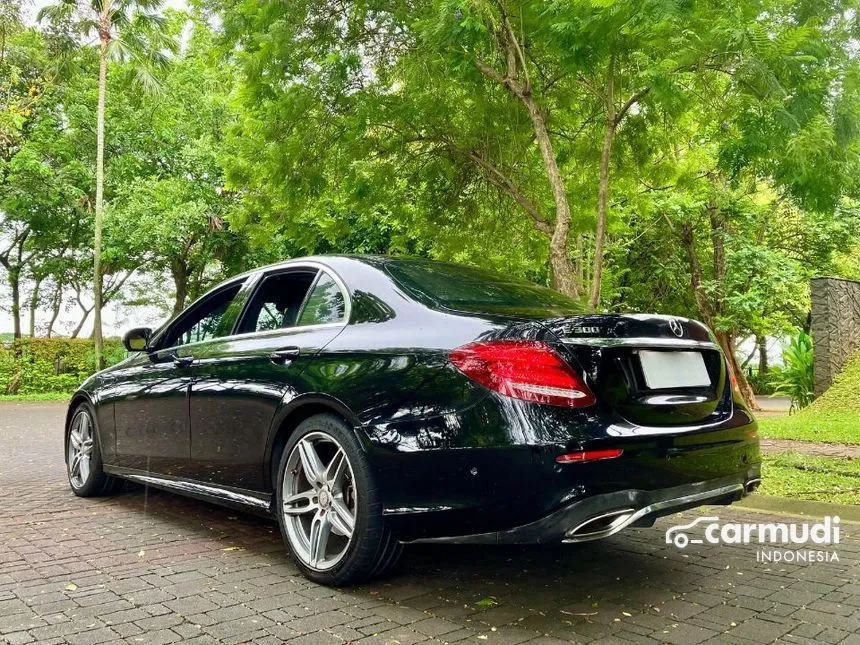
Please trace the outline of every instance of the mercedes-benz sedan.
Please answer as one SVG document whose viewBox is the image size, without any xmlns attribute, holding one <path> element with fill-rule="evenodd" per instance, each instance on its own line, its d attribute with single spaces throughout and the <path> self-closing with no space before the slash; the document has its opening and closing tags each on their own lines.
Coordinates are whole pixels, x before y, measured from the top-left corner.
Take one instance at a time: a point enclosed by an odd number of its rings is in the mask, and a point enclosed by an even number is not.
<svg viewBox="0 0 860 645">
<path fill-rule="evenodd" d="M 595 314 L 552 290 L 474 268 L 425 260 L 334 256 L 294 260 L 242 274 L 218 286 L 156 332 L 137 328 L 124 336 L 132 357 L 88 379 L 71 400 L 66 427 L 66 457 L 71 488 L 78 496 L 104 495 L 125 479 L 272 516 L 278 520 L 286 544 L 305 576 L 327 584 L 346 584 L 383 572 L 395 562 L 404 543 L 419 541 L 482 543 L 578 542 L 607 537 L 631 525 L 650 525 L 656 517 L 698 505 L 732 503 L 758 484 L 761 462 L 755 421 L 732 391 L 723 355 L 706 326 L 690 319 L 656 315 Z"/>
</svg>

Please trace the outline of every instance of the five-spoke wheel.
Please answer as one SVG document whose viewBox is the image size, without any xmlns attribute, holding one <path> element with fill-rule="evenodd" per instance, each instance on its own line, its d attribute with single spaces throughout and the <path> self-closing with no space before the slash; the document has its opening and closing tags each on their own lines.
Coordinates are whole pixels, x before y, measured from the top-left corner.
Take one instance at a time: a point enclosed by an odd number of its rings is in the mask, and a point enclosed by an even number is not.
<svg viewBox="0 0 860 645">
<path fill-rule="evenodd" d="M 66 458 L 68 477 L 72 490 L 77 496 L 86 497 L 106 494 L 114 490 L 117 480 L 103 472 L 102 459 L 98 437 L 98 431 L 91 407 L 85 403 L 81 403 L 71 416 L 66 435 Z"/>
<path fill-rule="evenodd" d="M 355 518 L 358 501 L 355 490 L 353 470 L 343 448 L 334 437 L 322 432 L 313 432 L 302 437 L 295 446 L 288 458 L 283 483 L 282 505 L 288 536 L 297 554 L 308 567 L 319 570 L 328 569 L 337 564 L 347 551 L 355 529 Z"/>
<path fill-rule="evenodd" d="M 90 468 L 93 449 L 93 431 L 91 418 L 87 410 L 81 409 L 77 413 L 72 423 L 69 435 L 67 460 L 69 477 L 71 483 L 74 488 L 80 489 L 86 484 L 90 476 L 91 468 Z"/>
<path fill-rule="evenodd" d="M 276 510 L 285 541 L 298 565 L 309 578 L 318 582 L 335 585 L 353 583 L 381 573 L 396 562 L 402 547 L 387 527 L 382 514 L 382 504 L 363 450 L 352 429 L 340 418 L 330 414 L 319 414 L 302 421 L 288 439 L 279 465 L 276 489 Z"/>
</svg>

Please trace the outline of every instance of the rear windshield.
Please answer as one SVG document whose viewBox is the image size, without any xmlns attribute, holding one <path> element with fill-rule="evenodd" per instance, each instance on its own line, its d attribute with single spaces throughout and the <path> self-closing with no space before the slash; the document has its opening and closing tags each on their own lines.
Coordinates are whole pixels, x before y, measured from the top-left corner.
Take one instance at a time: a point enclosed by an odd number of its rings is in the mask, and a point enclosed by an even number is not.
<svg viewBox="0 0 860 645">
<path fill-rule="evenodd" d="M 587 312 L 587 308 L 574 300 L 548 288 L 483 269 L 448 263 L 416 260 L 389 262 L 386 266 L 387 271 L 405 290 L 418 299 L 449 309 L 463 311 L 533 314 L 543 317 L 549 315 L 567 315 Z"/>
</svg>

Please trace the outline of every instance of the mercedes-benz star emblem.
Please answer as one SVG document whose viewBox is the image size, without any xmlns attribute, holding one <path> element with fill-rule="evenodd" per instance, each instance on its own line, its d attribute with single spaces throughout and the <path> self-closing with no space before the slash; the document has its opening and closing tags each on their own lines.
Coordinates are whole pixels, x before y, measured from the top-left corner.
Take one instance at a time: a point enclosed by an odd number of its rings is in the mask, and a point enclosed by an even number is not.
<svg viewBox="0 0 860 645">
<path fill-rule="evenodd" d="M 672 319 L 669 323 L 670 330 L 678 337 L 682 337 L 684 334 L 684 330 L 682 324 L 678 320 Z"/>
</svg>

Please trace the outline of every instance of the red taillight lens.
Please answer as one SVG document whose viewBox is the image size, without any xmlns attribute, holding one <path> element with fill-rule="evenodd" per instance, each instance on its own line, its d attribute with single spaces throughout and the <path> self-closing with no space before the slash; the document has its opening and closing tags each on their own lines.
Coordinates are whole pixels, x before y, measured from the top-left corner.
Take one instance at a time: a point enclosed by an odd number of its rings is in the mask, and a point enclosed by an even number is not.
<svg viewBox="0 0 860 645">
<path fill-rule="evenodd" d="M 599 450 L 589 450 L 563 454 L 556 457 L 556 463 L 579 463 L 607 459 L 617 458 L 623 454 L 623 449 L 603 449 Z"/>
<path fill-rule="evenodd" d="M 552 405 L 571 407 L 585 407 L 595 404 L 595 397 L 583 381 L 560 356 L 548 344 L 538 341 L 501 340 L 468 344 L 453 351 L 449 357 L 454 366 L 472 379 L 494 391 L 513 398 Z"/>
</svg>

